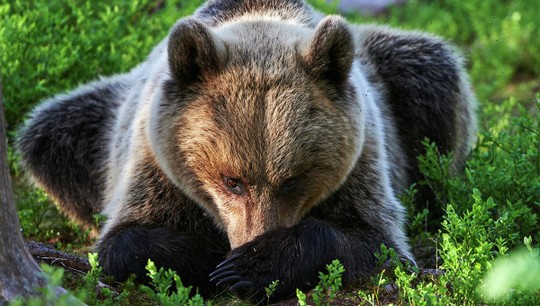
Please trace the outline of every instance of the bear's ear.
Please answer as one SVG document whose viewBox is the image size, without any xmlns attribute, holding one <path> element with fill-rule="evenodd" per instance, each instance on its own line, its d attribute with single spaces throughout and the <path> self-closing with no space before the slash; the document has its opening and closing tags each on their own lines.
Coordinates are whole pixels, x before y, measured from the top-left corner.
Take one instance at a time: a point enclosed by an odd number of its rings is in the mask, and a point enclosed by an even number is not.
<svg viewBox="0 0 540 306">
<path fill-rule="evenodd" d="M 168 60 L 172 76 L 178 81 L 185 84 L 199 81 L 203 75 L 216 72 L 222 67 L 226 54 L 226 49 L 223 40 L 213 33 L 212 29 L 198 20 L 193 18 L 185 18 L 176 23 L 169 35 L 168 48 Z"/>
<path fill-rule="evenodd" d="M 321 21 L 316 28 L 314 35 L 308 43 L 307 51 L 304 55 L 304 61 L 306 65 L 306 70 L 316 78 L 319 78 L 338 86 L 342 84 L 348 78 L 354 58 L 354 45 L 352 35 L 346 22 L 342 17 L 336 16 L 328 16 Z"/>
</svg>

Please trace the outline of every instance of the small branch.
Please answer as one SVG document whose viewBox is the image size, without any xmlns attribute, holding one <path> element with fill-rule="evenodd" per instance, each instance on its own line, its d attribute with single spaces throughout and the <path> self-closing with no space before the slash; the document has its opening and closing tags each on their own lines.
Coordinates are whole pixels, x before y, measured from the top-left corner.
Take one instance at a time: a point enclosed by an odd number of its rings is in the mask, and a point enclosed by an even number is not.
<svg viewBox="0 0 540 306">
<path fill-rule="evenodd" d="M 30 254 L 31 254 L 36 261 L 40 262 L 44 262 L 50 265 L 62 267 L 76 273 L 85 274 L 91 270 L 91 266 L 86 258 L 82 258 L 77 256 L 50 248 L 41 243 L 32 241 L 27 241 L 26 244 Z M 102 290 L 106 288 L 110 290 L 111 294 L 114 296 L 120 295 L 115 288 L 98 280 L 95 288 L 97 293 L 101 294 Z"/>
<path fill-rule="evenodd" d="M 40 243 L 32 241 L 28 241 L 26 244 L 29 251 L 36 261 L 41 262 L 45 262 L 51 265 L 58 266 L 79 273 L 83 274 L 90 271 L 91 267 L 87 259 L 76 256 L 75 255 L 59 251 L 48 247 Z"/>
</svg>

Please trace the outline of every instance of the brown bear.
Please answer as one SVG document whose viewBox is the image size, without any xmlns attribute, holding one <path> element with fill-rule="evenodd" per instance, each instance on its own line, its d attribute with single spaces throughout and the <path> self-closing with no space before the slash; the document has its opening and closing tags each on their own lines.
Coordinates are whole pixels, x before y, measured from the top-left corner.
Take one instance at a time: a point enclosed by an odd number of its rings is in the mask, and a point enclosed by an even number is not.
<svg viewBox="0 0 540 306">
<path fill-rule="evenodd" d="M 258 301 L 265 297 L 264 288 L 275 280 L 280 280 L 272 299 L 284 299 L 297 289 L 306 290 L 316 285 L 318 273 L 333 259 L 339 259 L 345 267 L 343 282 L 349 283 L 369 275 L 375 266 L 375 254 L 383 243 L 413 261 L 404 230 L 404 209 L 395 196 L 419 178 L 416 158 L 422 151 L 421 141 L 427 136 L 445 152 L 454 152 L 454 169 L 461 168 L 475 138 L 475 102 L 459 53 L 441 39 L 420 33 L 399 31 L 380 26 L 348 25 L 342 17 L 319 14 L 302 0 L 210 0 L 190 17 L 179 20 L 162 43 L 153 50 L 146 61 L 125 74 L 104 78 L 37 106 L 20 135 L 18 146 L 24 163 L 37 183 L 53 197 L 63 211 L 82 224 L 92 227 L 92 214 L 102 213 L 108 217 L 95 245 L 104 271 L 123 281 L 132 273 L 145 282 L 145 266 L 150 257 L 159 267 L 175 269 L 185 284 L 194 286 L 205 295 L 222 286 L 245 298 Z"/>
</svg>

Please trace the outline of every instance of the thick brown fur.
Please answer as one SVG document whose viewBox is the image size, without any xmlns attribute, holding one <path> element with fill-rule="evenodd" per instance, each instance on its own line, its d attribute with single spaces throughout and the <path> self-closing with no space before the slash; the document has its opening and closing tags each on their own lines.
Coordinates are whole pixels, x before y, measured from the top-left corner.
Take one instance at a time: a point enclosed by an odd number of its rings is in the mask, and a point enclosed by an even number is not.
<svg viewBox="0 0 540 306">
<path fill-rule="evenodd" d="M 273 1 L 253 0 L 210 0 L 192 16 L 179 20 L 165 40 L 154 49 L 147 60 L 126 74 L 105 79 L 53 99 L 38 107 L 20 134 L 19 146 L 24 162 L 37 183 L 56 199 L 61 209 L 81 223 L 92 227 L 91 214 L 100 211 L 108 217 L 96 246 L 103 269 L 122 281 L 134 272 L 141 281 L 146 281 L 144 268 L 148 257 L 161 266 L 177 270 L 185 284 L 196 286 L 205 295 L 225 286 L 242 298 L 259 301 L 265 297 L 264 288 L 277 279 L 280 283 L 271 299 L 277 300 L 290 296 L 297 287 L 305 291 L 316 284 L 318 272 L 333 259 L 340 259 L 345 266 L 344 283 L 351 283 L 371 274 L 381 243 L 394 248 L 402 256 L 413 260 L 404 231 L 404 211 L 396 196 L 420 177 L 415 157 L 422 152 L 421 140 L 427 137 L 437 143 L 444 152 L 454 152 L 453 170 L 460 170 L 475 138 L 475 102 L 459 54 L 443 40 L 420 33 L 399 31 L 380 26 L 350 26 L 339 16 L 324 17 L 300 0 Z"/>
</svg>

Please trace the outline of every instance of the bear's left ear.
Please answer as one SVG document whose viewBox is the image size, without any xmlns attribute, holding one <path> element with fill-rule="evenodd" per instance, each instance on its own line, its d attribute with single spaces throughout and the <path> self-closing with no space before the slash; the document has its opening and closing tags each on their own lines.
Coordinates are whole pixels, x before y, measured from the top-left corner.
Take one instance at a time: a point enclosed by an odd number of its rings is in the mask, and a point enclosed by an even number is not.
<svg viewBox="0 0 540 306">
<path fill-rule="evenodd" d="M 346 22 L 342 17 L 336 16 L 328 16 L 321 21 L 316 28 L 314 35 L 308 45 L 307 51 L 304 55 L 305 69 L 316 78 L 319 78 L 338 86 L 342 84 L 348 78 L 354 58 L 354 45 L 352 35 Z"/>
<path fill-rule="evenodd" d="M 226 57 L 226 50 L 224 41 L 214 33 L 210 27 L 197 19 L 188 17 L 183 19 L 176 23 L 169 35 L 168 48 L 168 60 L 172 76 L 178 81 L 184 84 L 188 84 L 200 80 L 203 75 L 212 73 L 218 71 L 222 67 Z"/>
</svg>

